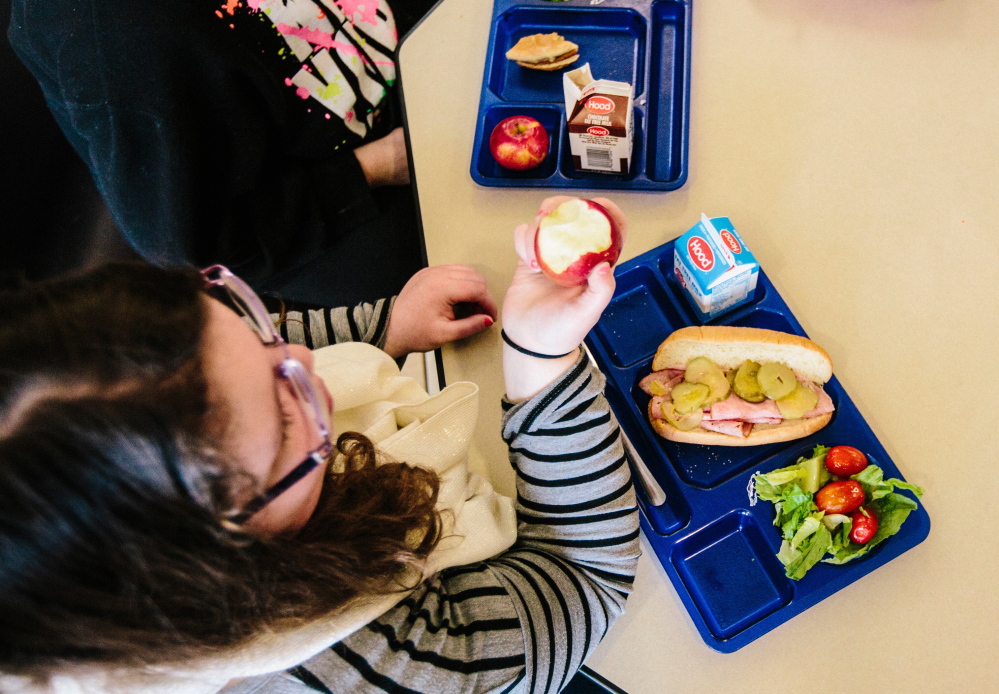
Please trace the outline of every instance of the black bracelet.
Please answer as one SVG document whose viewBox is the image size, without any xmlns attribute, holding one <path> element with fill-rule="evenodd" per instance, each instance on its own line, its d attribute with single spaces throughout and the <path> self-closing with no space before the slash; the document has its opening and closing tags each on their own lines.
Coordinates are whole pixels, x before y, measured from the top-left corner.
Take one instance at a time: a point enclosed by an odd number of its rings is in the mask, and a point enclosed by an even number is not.
<svg viewBox="0 0 999 694">
<path fill-rule="evenodd" d="M 550 355 L 534 352 L 526 349 L 518 345 L 511 340 L 504 330 L 501 330 L 501 335 L 504 341 L 515 350 L 529 356 L 544 359 L 557 359 L 565 357 L 571 354 L 575 351 L 576 348 L 564 354 L 556 355 Z"/>
</svg>

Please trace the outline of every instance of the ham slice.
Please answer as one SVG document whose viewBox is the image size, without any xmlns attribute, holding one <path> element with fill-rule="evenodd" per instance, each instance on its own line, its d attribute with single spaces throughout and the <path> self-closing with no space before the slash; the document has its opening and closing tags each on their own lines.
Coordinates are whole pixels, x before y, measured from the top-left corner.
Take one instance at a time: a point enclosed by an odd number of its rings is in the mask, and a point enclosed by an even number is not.
<svg viewBox="0 0 999 694">
<path fill-rule="evenodd" d="M 650 402 L 650 406 L 649 408 L 652 419 L 664 419 L 661 408 L 662 404 L 669 402 L 669 396 L 653 396 Z"/>
<path fill-rule="evenodd" d="M 651 373 L 639 381 L 639 386 L 646 394 L 653 395 L 649 385 L 653 382 L 658 382 L 662 384 L 668 394 L 674 387 L 684 379 L 684 371 L 676 369 L 665 369 L 667 370 L 656 371 Z"/>
<path fill-rule="evenodd" d="M 807 418 L 814 417 L 833 412 L 834 406 L 830 396 L 824 391 L 823 387 L 809 382 L 805 383 L 817 394 L 819 399 L 817 404 L 814 409 L 804 414 L 802 418 Z"/>
<path fill-rule="evenodd" d="M 711 405 L 705 419 L 711 421 L 738 420 L 752 422 L 759 420 L 774 420 L 779 421 L 784 420 L 774 401 L 769 399 L 759 403 L 750 403 L 740 398 L 733 392 L 724 400 Z"/>
<path fill-rule="evenodd" d="M 733 392 L 726 399 L 720 402 L 713 404 L 705 414 L 705 419 L 709 421 L 740 420 L 746 422 L 761 424 L 765 423 L 772 424 L 780 423 L 784 418 L 778 409 L 775 401 L 767 399 L 760 403 L 750 403 L 740 398 Z M 830 413 L 834 410 L 832 400 L 822 387 L 806 381 L 805 385 L 817 393 L 819 399 L 816 407 L 801 418 L 808 418 Z"/>
<path fill-rule="evenodd" d="M 720 420 L 706 421 L 702 420 L 700 427 L 715 432 L 740 438 L 746 438 L 752 430 L 753 424 L 735 420 Z"/>
</svg>

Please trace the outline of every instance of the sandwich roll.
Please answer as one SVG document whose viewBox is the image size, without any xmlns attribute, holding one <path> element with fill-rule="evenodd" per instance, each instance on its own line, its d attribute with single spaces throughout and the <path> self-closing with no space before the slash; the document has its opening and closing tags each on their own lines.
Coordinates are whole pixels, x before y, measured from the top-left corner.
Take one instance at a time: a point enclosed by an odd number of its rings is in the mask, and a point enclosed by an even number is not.
<svg viewBox="0 0 999 694">
<path fill-rule="evenodd" d="M 832 361 L 827 352 L 808 338 L 771 330 L 725 326 L 694 326 L 675 331 L 658 348 L 652 364 L 652 372 L 640 381 L 640 388 L 651 396 L 648 411 L 651 425 L 660 436 L 673 441 L 711 445 L 736 446 L 759 445 L 801 438 L 821 429 L 831 421 L 834 405 L 822 386 L 832 377 Z"/>
<path fill-rule="evenodd" d="M 578 60 L 578 45 L 565 39 L 557 33 L 535 34 L 523 37 L 511 48 L 505 54 L 507 58 L 526 68 L 549 71 L 560 69 Z"/>
</svg>

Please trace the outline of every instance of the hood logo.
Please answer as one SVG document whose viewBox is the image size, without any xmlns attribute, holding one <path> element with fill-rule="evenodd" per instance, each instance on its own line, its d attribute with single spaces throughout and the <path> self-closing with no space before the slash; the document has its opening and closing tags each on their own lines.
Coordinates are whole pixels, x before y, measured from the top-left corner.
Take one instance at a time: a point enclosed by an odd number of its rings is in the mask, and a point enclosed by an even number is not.
<svg viewBox="0 0 999 694">
<path fill-rule="evenodd" d="M 591 96 L 584 104 L 585 109 L 592 113 L 601 114 L 609 114 L 614 110 L 615 104 L 613 100 L 607 97 L 601 96 Z"/>
<path fill-rule="evenodd" d="M 743 251 L 741 245 L 736 237 L 728 230 L 720 230 L 720 236 L 728 248 L 735 254 L 739 254 Z"/>
<path fill-rule="evenodd" d="M 712 269 L 715 261 L 713 251 L 704 239 L 698 236 L 693 236 L 688 240 L 687 247 L 688 253 L 696 266 L 701 270 L 706 272 Z"/>
<path fill-rule="evenodd" d="M 605 137 L 609 135 L 610 131 L 606 128 L 598 126 L 592 126 L 587 129 L 587 133 L 594 136 L 601 137 Z"/>
</svg>

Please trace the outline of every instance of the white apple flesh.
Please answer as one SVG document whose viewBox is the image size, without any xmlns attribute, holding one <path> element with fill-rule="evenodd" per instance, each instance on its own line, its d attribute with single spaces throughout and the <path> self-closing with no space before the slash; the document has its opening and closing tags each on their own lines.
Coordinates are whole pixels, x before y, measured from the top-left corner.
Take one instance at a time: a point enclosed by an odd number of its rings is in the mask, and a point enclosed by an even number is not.
<svg viewBox="0 0 999 694">
<path fill-rule="evenodd" d="M 575 198 L 562 203 L 541 220 L 535 240 L 535 252 L 540 268 L 549 279 L 562 286 L 578 286 L 586 283 L 588 276 L 594 267 L 603 262 L 607 262 L 612 266 L 616 263 L 622 248 L 621 233 L 609 212 L 602 206 L 590 200 Z"/>
</svg>

